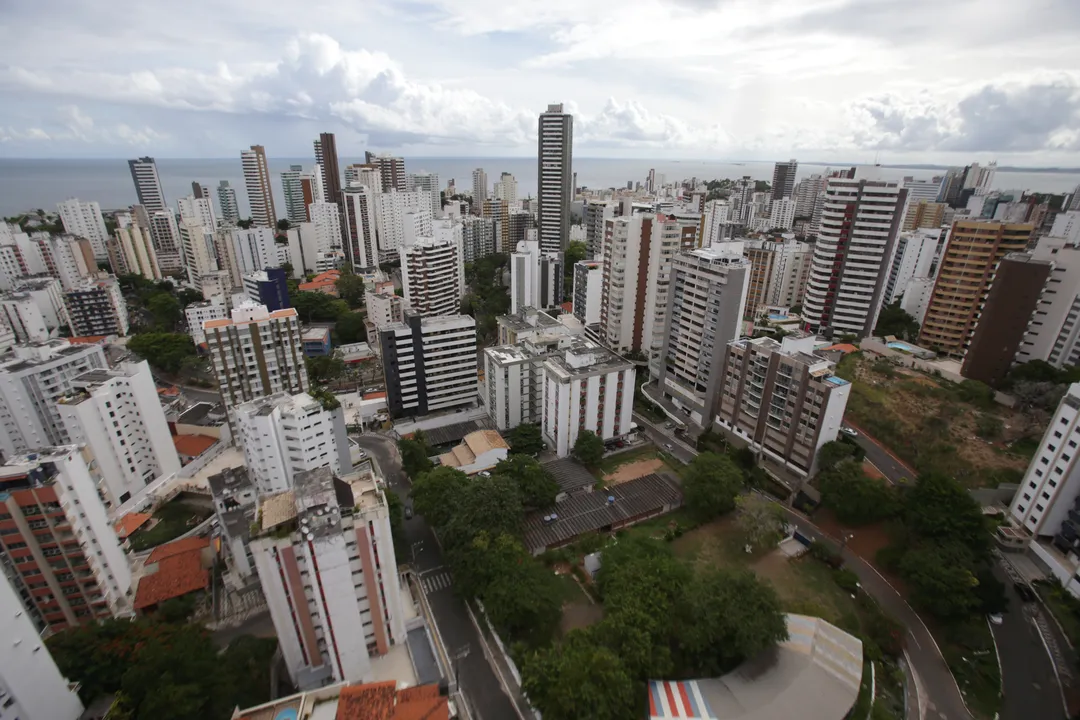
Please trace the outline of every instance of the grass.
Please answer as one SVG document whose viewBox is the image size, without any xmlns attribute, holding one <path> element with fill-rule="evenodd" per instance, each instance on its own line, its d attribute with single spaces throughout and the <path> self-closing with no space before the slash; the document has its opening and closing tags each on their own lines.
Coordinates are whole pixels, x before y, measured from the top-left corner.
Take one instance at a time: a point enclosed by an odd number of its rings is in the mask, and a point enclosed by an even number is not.
<svg viewBox="0 0 1080 720">
<path fill-rule="evenodd" d="M 998 662 L 990 629 L 985 620 L 980 617 L 958 626 L 950 626 L 937 635 L 943 655 L 960 689 L 969 708 L 978 716 L 984 718 L 995 718 L 1001 707 L 1001 681 Z"/>
<path fill-rule="evenodd" d="M 1056 582 L 1043 582 L 1036 585 L 1039 594 L 1059 624 L 1071 644 L 1076 648 L 1080 643 L 1080 601 L 1070 595 Z"/>
<path fill-rule="evenodd" d="M 864 657 L 862 679 L 858 696 L 854 705 L 848 716 L 854 720 L 863 720 L 867 718 L 871 709 L 873 700 L 873 696 L 871 691 L 872 681 L 871 661 Z"/>
<path fill-rule="evenodd" d="M 171 541 L 188 531 L 197 523 L 189 525 L 188 521 L 194 516 L 198 516 L 200 523 L 213 513 L 210 509 L 197 507 L 179 500 L 173 500 L 163 506 L 153 513 L 153 518 L 158 521 L 152 528 L 139 530 L 130 537 L 129 541 L 132 550 L 137 552 L 158 546 Z"/>
</svg>

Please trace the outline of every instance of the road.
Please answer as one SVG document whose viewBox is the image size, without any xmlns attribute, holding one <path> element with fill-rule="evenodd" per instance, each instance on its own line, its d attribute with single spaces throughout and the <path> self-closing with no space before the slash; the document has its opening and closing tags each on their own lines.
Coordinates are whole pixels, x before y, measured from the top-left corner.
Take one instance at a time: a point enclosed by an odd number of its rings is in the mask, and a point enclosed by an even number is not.
<svg viewBox="0 0 1080 720">
<path fill-rule="evenodd" d="M 459 677 L 462 690 L 475 717 L 490 720 L 509 720 L 518 716 L 513 705 L 502 689 L 498 677 L 485 657 L 480 636 L 470 619 L 463 600 L 454 592 L 451 577 L 433 532 L 421 516 L 415 515 L 405 522 L 405 534 L 414 554 L 412 558 L 399 558 L 399 562 L 409 561 L 421 579 L 429 605 L 448 654 L 452 657 L 468 647 L 468 655 L 459 661 Z M 409 503 L 410 484 L 402 468 L 396 445 L 390 438 L 374 435 L 353 435 L 357 443 L 374 457 L 389 486 L 405 503 Z"/>
<path fill-rule="evenodd" d="M 855 442 L 865 451 L 867 459 L 882 472 L 889 481 L 895 484 L 904 481 L 914 479 L 915 475 L 914 471 L 906 466 L 892 453 L 867 435 L 862 429 L 845 419 L 845 423 L 858 431 L 859 435 L 855 438 Z"/>
</svg>

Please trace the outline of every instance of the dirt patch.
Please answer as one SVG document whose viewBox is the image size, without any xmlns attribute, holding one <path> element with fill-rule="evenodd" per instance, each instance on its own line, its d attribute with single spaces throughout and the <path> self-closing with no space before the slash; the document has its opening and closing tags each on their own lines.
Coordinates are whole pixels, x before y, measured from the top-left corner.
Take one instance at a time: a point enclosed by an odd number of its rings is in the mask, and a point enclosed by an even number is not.
<svg viewBox="0 0 1080 720">
<path fill-rule="evenodd" d="M 603 482 L 607 485 L 615 485 L 659 472 L 665 465 L 664 460 L 657 458 L 629 462 L 616 468 L 613 472 L 604 475 Z"/>
<path fill-rule="evenodd" d="M 562 617 L 560 623 L 560 632 L 564 636 L 572 630 L 585 628 L 595 624 L 603 619 L 603 610 L 602 606 L 595 604 L 568 603 L 563 606 Z"/>
</svg>

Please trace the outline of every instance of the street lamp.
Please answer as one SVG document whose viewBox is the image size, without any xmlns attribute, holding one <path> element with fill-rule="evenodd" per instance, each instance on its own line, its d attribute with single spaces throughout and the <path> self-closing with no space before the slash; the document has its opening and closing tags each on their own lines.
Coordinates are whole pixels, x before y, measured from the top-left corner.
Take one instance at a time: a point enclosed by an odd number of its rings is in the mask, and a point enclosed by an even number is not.
<svg viewBox="0 0 1080 720">
<path fill-rule="evenodd" d="M 411 561 L 415 564 L 415 559 L 416 553 L 418 548 L 422 550 L 423 548 L 423 540 L 417 541 L 411 544 L 410 551 L 411 549 Z"/>
</svg>

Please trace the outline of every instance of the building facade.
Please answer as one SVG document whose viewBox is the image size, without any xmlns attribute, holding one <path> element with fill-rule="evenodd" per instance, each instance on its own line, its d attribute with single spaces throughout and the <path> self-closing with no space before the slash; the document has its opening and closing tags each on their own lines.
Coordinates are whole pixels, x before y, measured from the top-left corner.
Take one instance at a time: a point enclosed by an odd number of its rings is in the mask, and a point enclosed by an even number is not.
<svg viewBox="0 0 1080 720">
<path fill-rule="evenodd" d="M 188 331 L 197 347 L 206 342 L 203 323 L 210 320 L 227 319 L 229 312 L 223 302 L 205 301 L 190 304 L 184 308 L 185 318 Z"/>
<path fill-rule="evenodd" d="M 466 315 L 423 316 L 406 310 L 404 322 L 378 328 L 384 370 L 388 409 L 392 417 L 422 416 L 442 410 L 474 407 L 477 400 L 477 351 L 476 320 Z"/>
<path fill-rule="evenodd" d="M 73 336 L 77 337 L 90 336 L 127 336 L 129 329 L 129 322 L 126 302 L 116 279 L 109 277 L 101 279 L 87 279 L 81 287 L 65 293 L 64 297 Z"/>
<path fill-rule="evenodd" d="M 198 197 L 191 195 L 177 201 L 177 205 L 181 223 L 185 223 L 202 226 L 212 233 L 217 231 L 217 222 L 210 196 Z"/>
<path fill-rule="evenodd" d="M 589 325 L 599 323 L 601 316 L 601 308 L 603 273 L 603 263 L 595 260 L 584 260 L 576 263 L 574 267 L 573 284 L 573 300 L 572 311 L 575 317 L 584 324 Z"/>
<path fill-rule="evenodd" d="M 148 214 L 168 210 L 168 205 L 163 194 L 154 158 L 149 156 L 127 161 L 134 184 L 139 205 L 145 208 Z"/>
<path fill-rule="evenodd" d="M 291 307 L 287 284 L 287 276 L 285 270 L 281 268 L 271 268 L 269 269 L 248 274 L 243 277 L 243 285 L 246 296 L 254 303 L 265 306 L 271 312 Z"/>
<path fill-rule="evenodd" d="M 518 243 L 517 248 L 510 256 L 511 286 L 510 290 L 511 306 L 511 313 L 517 313 L 521 308 L 530 307 L 545 309 L 561 304 L 563 296 L 563 279 L 562 262 L 559 254 L 549 254 L 541 252 L 539 242 L 526 240 Z"/>
<path fill-rule="evenodd" d="M 563 104 L 554 104 L 538 117 L 538 190 L 537 221 L 538 237 L 542 252 L 563 253 L 568 241 L 570 222 L 570 205 L 573 199 L 572 170 L 573 116 L 563 112 Z"/>
<path fill-rule="evenodd" d="M 66 233 L 88 240 L 91 245 L 94 256 L 99 261 L 107 260 L 106 243 L 108 234 L 101 210 L 98 202 L 80 202 L 76 197 L 57 204 L 59 213 Z"/>
<path fill-rule="evenodd" d="M 227 227 L 235 227 L 239 219 L 239 208 L 236 196 L 235 189 L 231 187 L 229 181 L 225 180 L 221 180 L 216 190 L 218 199 L 218 204 L 221 209 L 222 226 Z"/>
<path fill-rule="evenodd" d="M 427 191 L 392 191 L 378 194 L 375 198 L 376 225 L 380 263 L 394 260 L 405 241 L 406 233 L 411 229 L 417 235 L 430 235 L 432 222 L 430 211 L 431 201 Z"/>
<path fill-rule="evenodd" d="M 1015 361 L 1021 363 L 1037 359 L 1046 361 L 1058 369 L 1068 365 L 1080 364 L 1080 248 L 1066 243 L 1065 238 L 1045 237 L 1040 239 L 1032 252 L 1032 258 L 1052 263 L 1052 270 L 1034 312 L 1029 320 L 1025 334 L 1017 351 Z"/>
<path fill-rule="evenodd" d="M 336 148 L 336 138 L 334 133 L 320 133 L 319 138 L 314 141 L 315 161 L 321 174 L 321 184 L 323 191 L 322 201 L 337 204 L 339 200 L 342 188 L 341 183 L 341 174 L 338 155 Z"/>
<path fill-rule="evenodd" d="M 752 264 L 745 312 L 747 320 L 752 320 L 763 314 L 770 307 L 790 307 L 801 302 L 806 287 L 813 253 L 813 245 L 796 241 L 794 236 L 786 236 L 781 240 L 754 240 L 724 243 L 713 246 L 717 250 L 724 251 L 725 246 L 730 245 L 734 248 L 742 245 L 742 251 Z"/>
<path fill-rule="evenodd" d="M 341 195 L 342 216 L 344 221 L 346 244 L 346 252 L 355 269 L 365 269 L 377 267 L 380 261 L 376 225 L 376 191 L 365 185 L 353 185 L 346 188 Z"/>
<path fill-rule="evenodd" d="M 465 290 L 464 261 L 462 243 L 461 226 L 448 219 L 439 219 L 426 235 L 415 234 L 422 226 L 423 222 L 407 223 L 405 236 L 399 255 L 405 304 L 414 312 L 422 316 L 453 315 L 459 313 Z"/>
<path fill-rule="evenodd" d="M 798 165 L 797 160 L 793 159 L 786 162 L 777 162 L 774 167 L 773 177 L 771 187 L 771 198 L 775 201 L 794 197 L 795 181 Z"/>
<path fill-rule="evenodd" d="M 249 206 L 254 227 L 270 228 L 272 230 L 276 228 L 277 219 L 270 178 L 270 173 L 264 147 L 260 145 L 252 145 L 250 149 L 241 152 L 242 168 L 249 202 Z"/>
</svg>

